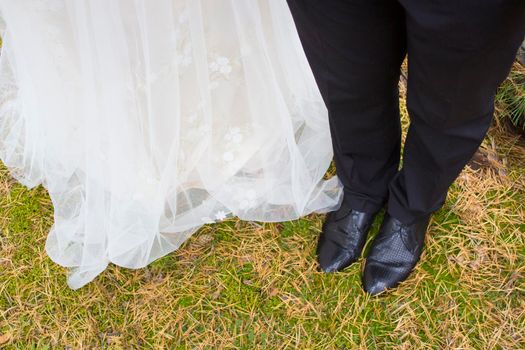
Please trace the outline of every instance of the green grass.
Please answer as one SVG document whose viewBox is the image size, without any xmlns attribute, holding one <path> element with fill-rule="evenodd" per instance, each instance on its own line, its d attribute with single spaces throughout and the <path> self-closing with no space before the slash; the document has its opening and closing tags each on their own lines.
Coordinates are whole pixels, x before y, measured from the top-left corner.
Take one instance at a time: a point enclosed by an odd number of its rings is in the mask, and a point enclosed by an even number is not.
<svg viewBox="0 0 525 350">
<path fill-rule="evenodd" d="M 41 187 L 29 190 L 14 181 L 5 168 L 0 166 L 0 349 L 73 349 L 90 348 L 119 349 L 142 348 L 208 349 L 524 349 L 525 345 L 525 149 L 522 139 L 494 125 L 482 147 L 482 152 L 497 156 L 476 171 L 467 167 L 452 187 L 446 205 L 434 215 L 422 258 L 415 271 L 398 289 L 379 297 L 370 297 L 361 290 L 360 273 L 362 261 L 337 274 L 323 274 L 316 271 L 315 248 L 323 219 L 323 215 L 311 215 L 296 221 L 270 224 L 243 222 L 234 219 L 215 225 L 206 225 L 174 253 L 157 260 L 144 269 L 132 270 L 111 266 L 91 283 L 75 292 L 66 286 L 66 270 L 51 261 L 44 251 L 45 240 L 53 221 L 53 209 L 46 191 Z M 367 247 L 379 228 L 379 217 L 368 241 Z M 404 126 L 408 124 L 403 104 Z M 500 105 L 498 113 L 507 107 Z"/>
<path fill-rule="evenodd" d="M 504 112 L 505 113 L 500 113 L 500 119 L 508 119 L 515 128 L 525 133 L 525 67 L 521 67 L 517 63 L 506 80 L 500 87 L 496 95 L 496 101 Z"/>
</svg>

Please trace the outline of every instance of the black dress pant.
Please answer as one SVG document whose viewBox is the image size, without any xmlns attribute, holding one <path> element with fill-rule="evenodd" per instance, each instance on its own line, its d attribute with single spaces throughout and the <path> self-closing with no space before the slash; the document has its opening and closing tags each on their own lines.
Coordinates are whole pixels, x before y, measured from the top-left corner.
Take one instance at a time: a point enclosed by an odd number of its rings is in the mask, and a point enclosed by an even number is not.
<svg viewBox="0 0 525 350">
<path fill-rule="evenodd" d="M 525 34 L 525 0 L 288 0 L 304 49 L 329 112 L 330 125 L 337 173 L 345 188 L 345 197 L 354 209 L 369 212 L 377 211 L 386 203 L 389 214 L 405 223 L 410 223 L 440 208 L 444 203 L 448 189 L 481 144 L 493 117 L 495 92 L 498 86 L 506 77 Z M 408 79 L 407 102 L 410 124 L 403 152 L 403 163 L 400 170 L 401 136 L 398 90 L 400 66 L 408 54 Z"/>
</svg>

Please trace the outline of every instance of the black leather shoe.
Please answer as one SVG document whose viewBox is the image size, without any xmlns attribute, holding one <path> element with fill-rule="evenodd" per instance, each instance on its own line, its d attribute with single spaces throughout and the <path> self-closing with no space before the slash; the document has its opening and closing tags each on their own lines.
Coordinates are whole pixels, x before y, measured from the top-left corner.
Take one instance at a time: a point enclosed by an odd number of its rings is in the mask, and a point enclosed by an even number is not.
<svg viewBox="0 0 525 350">
<path fill-rule="evenodd" d="M 351 208 L 343 202 L 340 208 L 336 211 L 329 213 L 325 221 L 321 235 L 319 236 L 317 248 L 318 266 L 318 271 L 329 272 L 340 271 L 352 264 L 360 257 L 368 232 L 372 225 L 376 213 L 371 214 L 358 211 Z"/>
<path fill-rule="evenodd" d="M 388 289 L 396 286 L 407 278 L 419 260 L 423 248 L 425 236 L 430 219 L 430 215 L 427 216 L 410 225 L 406 225 L 386 213 L 378 234 L 374 240 L 366 260 L 363 275 L 363 284 L 364 290 L 373 295 L 380 293 Z"/>
</svg>

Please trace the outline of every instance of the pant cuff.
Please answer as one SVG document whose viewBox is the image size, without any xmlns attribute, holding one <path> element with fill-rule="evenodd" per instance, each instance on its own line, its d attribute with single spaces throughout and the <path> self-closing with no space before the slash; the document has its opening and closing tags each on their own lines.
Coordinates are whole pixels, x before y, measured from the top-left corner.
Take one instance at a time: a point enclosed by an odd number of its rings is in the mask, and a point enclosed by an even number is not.
<svg viewBox="0 0 525 350">
<path fill-rule="evenodd" d="M 357 194 L 350 192 L 350 193 L 345 190 L 343 201 L 345 203 L 351 208 L 355 210 L 367 213 L 372 213 L 370 214 L 376 213 L 382 209 L 386 203 L 386 199 L 382 200 L 376 200 L 365 198 Z"/>
</svg>

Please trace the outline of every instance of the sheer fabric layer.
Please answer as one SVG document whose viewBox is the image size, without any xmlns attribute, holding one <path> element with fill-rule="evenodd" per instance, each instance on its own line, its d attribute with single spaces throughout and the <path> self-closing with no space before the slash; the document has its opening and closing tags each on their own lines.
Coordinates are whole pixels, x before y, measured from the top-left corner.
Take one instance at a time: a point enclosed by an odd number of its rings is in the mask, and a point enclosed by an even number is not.
<svg viewBox="0 0 525 350">
<path fill-rule="evenodd" d="M 201 226 L 235 216 L 244 220 L 271 221 L 292 220 L 313 212 L 324 212 L 335 209 L 340 204 L 341 190 L 337 178 L 322 180 L 332 158 L 332 151 L 326 110 L 304 55 L 285 1 L 253 0 L 103 0 L 78 1 L 58 0 L 0 0 L 0 9 L 3 27 L 3 46 L 0 58 L 0 158 L 20 182 L 30 188 L 41 184 L 47 188 L 54 206 L 54 223 L 46 243 L 46 251 L 56 263 L 70 268 L 68 283 L 74 290 L 91 281 L 111 263 L 130 268 L 140 268 L 176 249 Z"/>
</svg>

